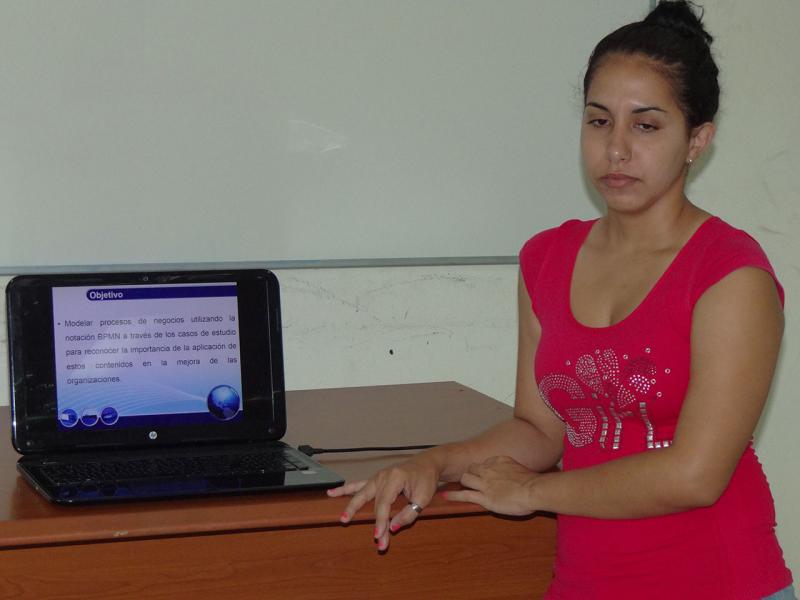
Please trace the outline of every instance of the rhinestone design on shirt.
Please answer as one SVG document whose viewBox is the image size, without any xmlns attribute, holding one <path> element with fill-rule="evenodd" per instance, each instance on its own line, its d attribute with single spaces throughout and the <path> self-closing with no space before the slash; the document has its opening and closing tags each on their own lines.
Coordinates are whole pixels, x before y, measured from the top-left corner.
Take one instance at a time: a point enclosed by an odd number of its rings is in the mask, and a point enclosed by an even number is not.
<svg viewBox="0 0 800 600">
<path fill-rule="evenodd" d="M 648 409 L 648 402 L 660 401 L 663 393 L 656 389 L 658 382 L 656 376 L 659 371 L 652 359 L 652 348 L 646 347 L 637 354 L 624 352 L 622 365 L 615 350 L 610 348 L 602 349 L 596 348 L 590 353 L 581 354 L 576 360 L 566 360 L 564 364 L 568 372 L 546 374 L 539 382 L 539 391 L 546 405 L 565 423 L 567 440 L 574 448 L 581 448 L 596 442 L 604 449 L 619 450 L 624 442 L 624 424 L 626 419 L 638 419 L 645 429 L 647 449 L 669 448 L 672 440 L 656 440 L 656 435 Z M 554 405 L 555 394 L 561 394 L 561 400 L 555 403 L 564 408 L 557 410 Z M 660 369 L 664 375 L 670 375 L 671 369 Z M 568 397 L 566 408 L 563 393 Z"/>
</svg>

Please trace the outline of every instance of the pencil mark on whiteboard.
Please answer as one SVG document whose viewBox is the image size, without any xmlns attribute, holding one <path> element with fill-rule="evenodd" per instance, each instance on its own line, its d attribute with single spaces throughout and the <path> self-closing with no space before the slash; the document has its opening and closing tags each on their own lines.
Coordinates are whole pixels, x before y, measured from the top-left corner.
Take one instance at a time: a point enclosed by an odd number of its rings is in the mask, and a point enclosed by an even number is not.
<svg viewBox="0 0 800 600">
<path fill-rule="evenodd" d="M 358 312 L 363 310 L 359 299 L 352 300 L 345 298 L 340 294 L 323 285 L 306 280 L 286 277 L 282 285 L 283 289 L 299 294 L 307 294 L 316 299 L 323 302 L 334 302 Z"/>
<path fill-rule="evenodd" d="M 778 235 L 784 235 L 786 233 L 776 228 L 767 226 L 767 225 L 760 224 L 757 225 L 758 229 L 765 232 L 769 234 Z"/>
<path fill-rule="evenodd" d="M 301 120 L 288 120 L 289 129 L 288 152 L 294 153 L 322 154 L 344 148 L 347 144 L 348 140 L 346 136 L 330 129 L 313 123 Z"/>
<path fill-rule="evenodd" d="M 392 289 L 413 286 L 444 284 L 462 284 L 468 289 L 476 288 L 476 284 L 463 276 L 453 275 L 449 274 L 426 274 L 409 278 L 392 280 L 367 290 L 364 295 L 375 295 L 392 290 Z"/>
</svg>

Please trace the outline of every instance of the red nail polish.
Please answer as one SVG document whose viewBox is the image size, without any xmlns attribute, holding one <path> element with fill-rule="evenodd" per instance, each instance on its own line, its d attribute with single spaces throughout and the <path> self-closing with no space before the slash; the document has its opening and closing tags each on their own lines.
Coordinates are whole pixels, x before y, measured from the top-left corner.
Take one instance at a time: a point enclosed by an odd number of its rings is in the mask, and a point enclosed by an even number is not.
<svg viewBox="0 0 800 600">
<path fill-rule="evenodd" d="M 377 539 L 379 536 L 379 529 L 376 527 L 374 528 L 373 537 Z"/>
<path fill-rule="evenodd" d="M 440 493 L 440 494 L 443 499 L 447 500 L 448 496 L 448 492 L 446 491 L 444 491 Z"/>
<path fill-rule="evenodd" d="M 390 526 L 390 530 L 392 533 L 396 533 L 400 528 L 400 525 L 399 525 L 395 523 Z"/>
<path fill-rule="evenodd" d="M 340 520 L 343 521 L 349 520 L 349 516 L 347 512 L 342 512 L 340 516 Z"/>
</svg>

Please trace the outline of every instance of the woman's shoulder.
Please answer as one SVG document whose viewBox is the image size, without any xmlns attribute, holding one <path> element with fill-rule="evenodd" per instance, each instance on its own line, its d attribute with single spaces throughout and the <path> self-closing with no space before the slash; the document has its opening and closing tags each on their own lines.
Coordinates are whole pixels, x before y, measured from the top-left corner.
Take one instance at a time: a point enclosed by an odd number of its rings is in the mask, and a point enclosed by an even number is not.
<svg viewBox="0 0 800 600">
<path fill-rule="evenodd" d="M 748 260 L 768 263 L 767 256 L 760 244 L 753 236 L 743 229 L 739 228 L 716 216 L 712 216 L 701 226 L 706 230 L 705 241 L 701 246 L 706 261 L 721 262 Z"/>
<path fill-rule="evenodd" d="M 519 255 L 520 270 L 531 297 L 533 297 L 533 290 L 539 279 L 539 275 L 545 264 L 553 264 L 548 262 L 549 257 L 558 256 L 557 252 L 565 250 L 570 247 L 570 243 L 579 243 L 581 233 L 589 229 L 594 221 L 584 221 L 576 219 L 565 221 L 559 226 L 541 231 L 529 239 L 523 246 Z"/>
<path fill-rule="evenodd" d="M 520 254 L 520 260 L 527 260 L 547 253 L 550 249 L 554 245 L 591 226 L 595 220 L 590 220 L 570 219 L 558 226 L 540 231 L 527 240 L 522 247 Z"/>
<path fill-rule="evenodd" d="M 766 253 L 757 240 L 746 231 L 731 224 L 718 217 L 711 217 L 701 226 L 704 234 L 699 243 L 695 245 L 695 256 L 692 279 L 695 284 L 693 292 L 694 301 L 707 289 L 727 275 L 738 269 L 745 267 L 753 267 L 761 269 L 770 274 L 775 281 L 780 296 L 783 301 L 783 290 Z"/>
</svg>

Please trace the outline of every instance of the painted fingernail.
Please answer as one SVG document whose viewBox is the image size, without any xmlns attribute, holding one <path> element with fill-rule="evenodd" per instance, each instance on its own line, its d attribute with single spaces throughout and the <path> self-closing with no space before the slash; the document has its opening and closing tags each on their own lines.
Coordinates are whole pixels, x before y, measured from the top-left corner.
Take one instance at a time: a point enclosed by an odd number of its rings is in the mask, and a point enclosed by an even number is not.
<svg viewBox="0 0 800 600">
<path fill-rule="evenodd" d="M 378 528 L 376 526 L 374 529 L 373 536 L 375 539 L 379 538 L 380 533 Z"/>
<path fill-rule="evenodd" d="M 396 533 L 400 528 L 400 525 L 395 523 L 390 526 L 390 530 L 392 533 Z"/>
<path fill-rule="evenodd" d="M 448 500 L 448 492 L 446 491 L 444 491 L 440 493 L 441 497 L 446 500 L 447 498 Z"/>
<path fill-rule="evenodd" d="M 340 516 L 340 521 L 344 522 L 349 520 L 349 516 L 347 512 L 342 512 Z"/>
</svg>

